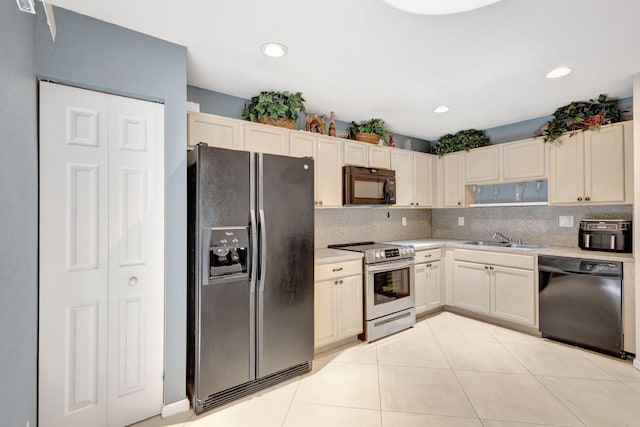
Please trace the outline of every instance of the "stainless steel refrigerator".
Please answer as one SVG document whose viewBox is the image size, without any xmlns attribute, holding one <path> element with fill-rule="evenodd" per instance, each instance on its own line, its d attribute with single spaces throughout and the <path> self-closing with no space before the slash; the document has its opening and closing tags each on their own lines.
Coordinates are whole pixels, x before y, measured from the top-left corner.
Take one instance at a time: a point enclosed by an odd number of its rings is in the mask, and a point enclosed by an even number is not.
<svg viewBox="0 0 640 427">
<path fill-rule="evenodd" d="M 188 347 L 187 392 L 197 414 L 311 370 L 314 346 L 314 261 L 313 160 L 214 148 L 200 144 L 188 155 Z"/>
</svg>

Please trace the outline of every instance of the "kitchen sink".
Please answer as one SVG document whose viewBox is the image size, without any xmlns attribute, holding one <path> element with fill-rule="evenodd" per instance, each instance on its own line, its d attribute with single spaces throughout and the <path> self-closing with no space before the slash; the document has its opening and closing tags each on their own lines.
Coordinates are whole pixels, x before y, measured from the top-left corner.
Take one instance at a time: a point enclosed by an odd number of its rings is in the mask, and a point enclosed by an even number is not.
<svg viewBox="0 0 640 427">
<path fill-rule="evenodd" d="M 496 247 L 501 247 L 523 249 L 530 250 L 539 249 L 547 246 L 544 245 L 528 244 L 519 243 L 515 242 L 504 242 L 504 243 L 493 241 L 472 241 L 468 242 L 465 242 L 465 244 L 475 245 L 479 246 Z"/>
</svg>

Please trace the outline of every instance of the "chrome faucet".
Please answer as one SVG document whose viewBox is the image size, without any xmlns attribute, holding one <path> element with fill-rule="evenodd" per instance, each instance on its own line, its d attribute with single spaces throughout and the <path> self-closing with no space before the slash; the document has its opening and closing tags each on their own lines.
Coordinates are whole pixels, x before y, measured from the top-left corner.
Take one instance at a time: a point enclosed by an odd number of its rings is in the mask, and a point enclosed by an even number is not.
<svg viewBox="0 0 640 427">
<path fill-rule="evenodd" d="M 509 238 L 498 232 L 495 232 L 492 238 L 494 239 L 498 238 L 500 239 L 499 242 L 502 243 L 510 243 L 512 240 Z"/>
</svg>

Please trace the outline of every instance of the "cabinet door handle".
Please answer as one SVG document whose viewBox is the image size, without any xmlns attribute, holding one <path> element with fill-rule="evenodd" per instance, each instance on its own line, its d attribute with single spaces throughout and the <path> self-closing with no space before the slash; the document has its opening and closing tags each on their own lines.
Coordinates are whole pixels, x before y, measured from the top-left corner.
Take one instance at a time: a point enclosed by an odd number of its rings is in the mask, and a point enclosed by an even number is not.
<svg viewBox="0 0 640 427">
<path fill-rule="evenodd" d="M 429 258 L 433 255 L 431 254 L 427 254 L 426 253 L 425 258 Z"/>
<path fill-rule="evenodd" d="M 342 284 L 343 284 L 343 280 L 340 280 L 339 283 Z"/>
<path fill-rule="evenodd" d="M 321 201 L 319 201 L 319 205 L 322 205 L 324 203 Z"/>
<path fill-rule="evenodd" d="M 492 266 L 488 267 L 491 269 L 489 270 L 494 270 L 494 267 Z"/>
<path fill-rule="evenodd" d="M 341 267 L 336 268 L 332 269 L 333 272 L 338 272 L 343 270 L 343 268 Z"/>
<path fill-rule="evenodd" d="M 488 266 L 484 266 L 484 269 L 487 270 L 490 268 Z"/>
<path fill-rule="evenodd" d="M 334 283 L 334 285 L 337 285 L 338 284 L 338 280 L 335 280 Z"/>
<path fill-rule="evenodd" d="M 419 204 L 420 203 L 416 202 L 415 205 L 418 206 Z"/>
<path fill-rule="evenodd" d="M 413 206 L 414 204 L 415 203 L 411 202 L 410 205 Z"/>
<path fill-rule="evenodd" d="M 590 197 L 587 196 L 585 199 L 586 201 L 590 201 Z"/>
<path fill-rule="evenodd" d="M 582 197 L 578 197 L 577 199 L 578 201 L 582 201 L 583 200 Z"/>
<path fill-rule="evenodd" d="M 461 204 L 461 202 L 457 202 L 457 205 L 460 206 Z"/>
</svg>

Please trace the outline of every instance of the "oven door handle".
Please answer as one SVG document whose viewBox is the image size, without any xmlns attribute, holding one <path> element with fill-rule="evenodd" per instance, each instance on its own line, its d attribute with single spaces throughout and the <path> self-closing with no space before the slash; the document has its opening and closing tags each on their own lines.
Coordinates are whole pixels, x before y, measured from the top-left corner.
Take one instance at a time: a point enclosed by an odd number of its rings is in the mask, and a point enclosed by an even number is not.
<svg viewBox="0 0 640 427">
<path fill-rule="evenodd" d="M 409 260 L 397 261 L 393 261 L 372 265 L 368 265 L 366 268 L 367 272 L 371 272 L 374 273 L 378 272 L 385 271 L 400 269 L 413 266 L 415 263 L 415 259 L 407 259 Z"/>
</svg>

